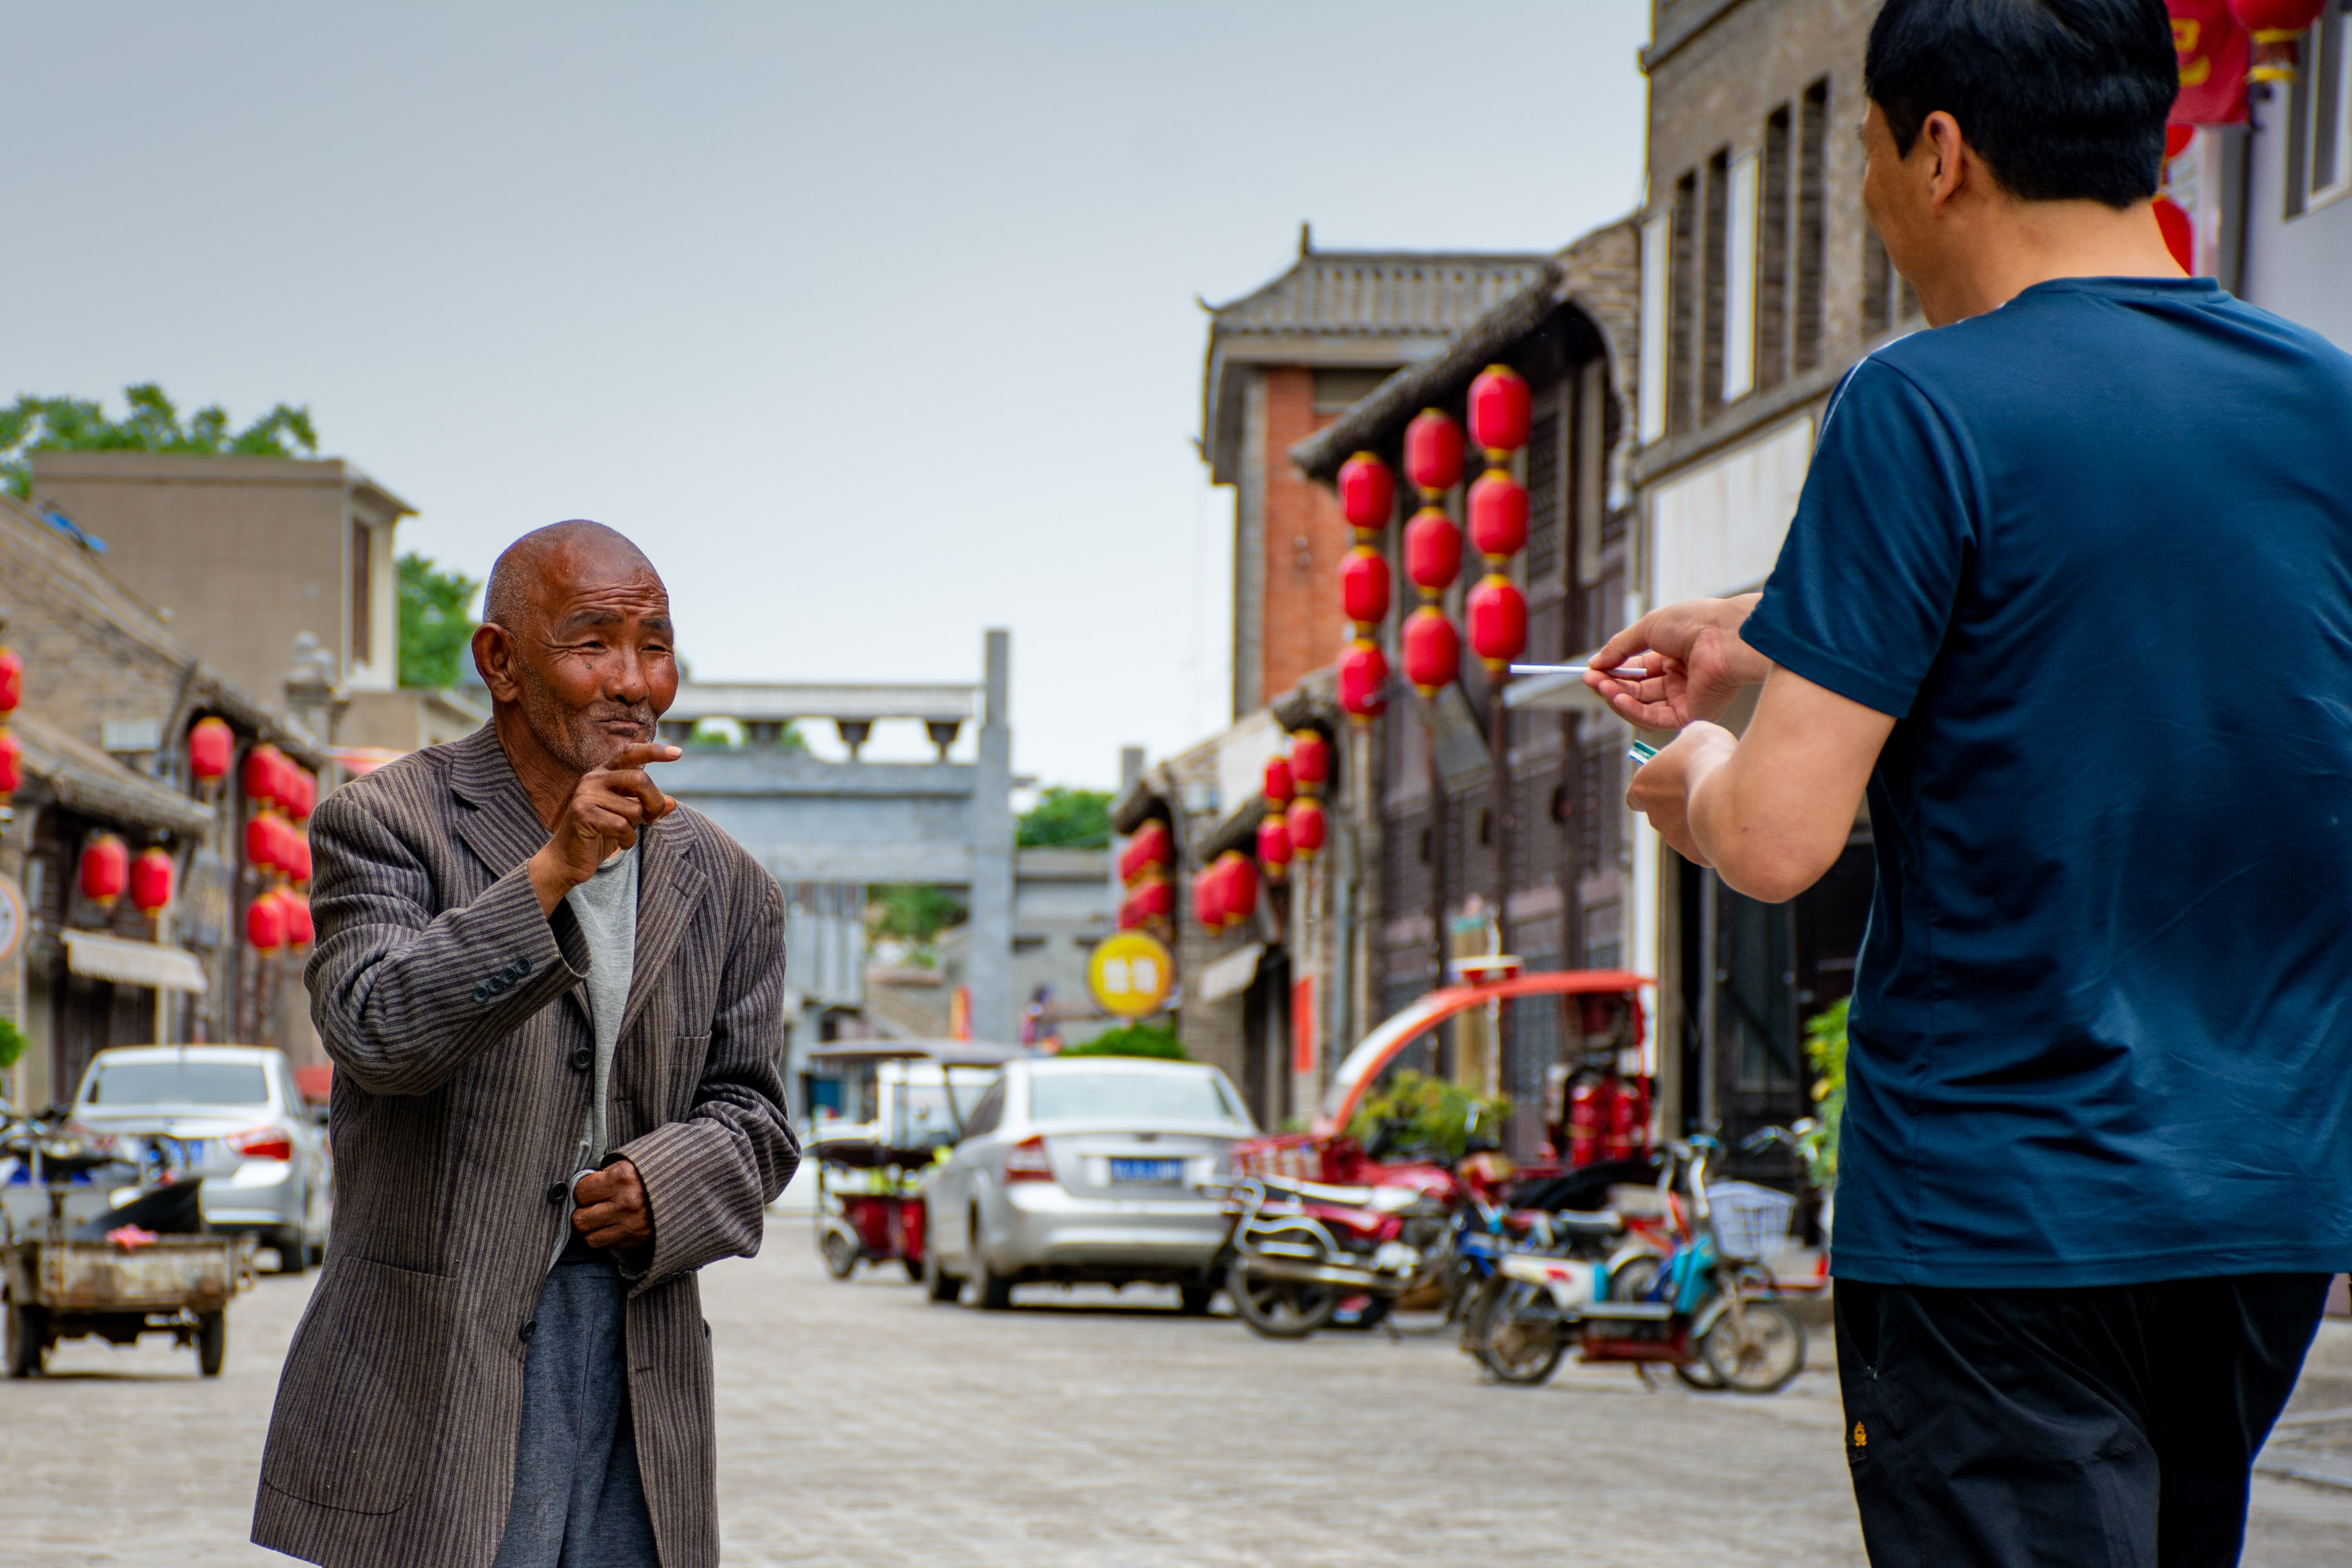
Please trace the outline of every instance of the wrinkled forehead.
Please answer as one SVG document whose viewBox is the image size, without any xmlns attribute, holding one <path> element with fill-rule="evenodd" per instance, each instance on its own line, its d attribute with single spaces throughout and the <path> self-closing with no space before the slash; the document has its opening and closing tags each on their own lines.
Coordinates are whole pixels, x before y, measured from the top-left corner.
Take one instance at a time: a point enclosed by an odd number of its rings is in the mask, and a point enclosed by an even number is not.
<svg viewBox="0 0 2352 1568">
<path fill-rule="evenodd" d="M 614 540 L 574 539 L 552 545 L 533 563 L 530 597 L 548 628 L 554 633 L 586 626 L 639 620 L 658 630 L 668 629 L 669 607 L 666 586 L 650 562 L 625 543 Z"/>
</svg>

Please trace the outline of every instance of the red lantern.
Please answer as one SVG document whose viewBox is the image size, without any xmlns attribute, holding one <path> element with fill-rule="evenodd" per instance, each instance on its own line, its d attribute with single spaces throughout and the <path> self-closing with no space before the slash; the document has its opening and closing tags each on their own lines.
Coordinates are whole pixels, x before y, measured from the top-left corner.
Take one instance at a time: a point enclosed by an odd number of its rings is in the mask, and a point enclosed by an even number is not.
<svg viewBox="0 0 2352 1568">
<path fill-rule="evenodd" d="M 288 860 L 284 868 L 291 880 L 299 884 L 308 884 L 311 879 L 313 869 L 312 855 L 307 838 L 289 828 L 283 847 Z"/>
<path fill-rule="evenodd" d="M 1291 847 L 1297 859 L 1310 862 L 1326 843 L 1327 821 L 1324 808 L 1316 799 L 1301 799 L 1285 815 Z"/>
<path fill-rule="evenodd" d="M 1521 591 L 1505 576 L 1494 573 L 1476 584 L 1467 597 L 1465 611 L 1471 646 L 1490 672 L 1498 674 L 1525 649 L 1527 634 L 1527 605 Z"/>
<path fill-rule="evenodd" d="M 18 707 L 22 697 L 23 663 L 18 655 L 5 647 L 0 647 L 0 719 L 11 713 Z"/>
<path fill-rule="evenodd" d="M 1405 464 L 1408 476 L 1427 499 L 1444 493 L 1459 482 L 1463 470 L 1465 451 L 1462 429 L 1451 417 L 1433 408 L 1425 409 L 1410 423 L 1405 433 Z"/>
<path fill-rule="evenodd" d="M 277 892 L 269 889 L 256 898 L 247 905 L 245 926 L 247 941 L 253 947 L 264 952 L 274 951 L 285 943 L 287 933 L 286 913 Z"/>
<path fill-rule="evenodd" d="M 1311 797 L 1319 794 L 1322 786 L 1328 782 L 1330 770 L 1330 751 L 1328 743 L 1318 730 L 1303 729 L 1294 732 L 1289 758 L 1292 774 L 1299 795 Z"/>
<path fill-rule="evenodd" d="M 2165 156 L 2165 161 L 2168 163 L 2185 153 L 2194 138 L 2196 127 L 2189 124 L 2168 124 Z"/>
<path fill-rule="evenodd" d="M 289 816 L 298 821 L 307 819 L 317 804 L 316 776 L 289 762 L 285 769 L 282 782 L 288 788 L 283 802 Z"/>
<path fill-rule="evenodd" d="M 1350 644 L 1340 658 L 1337 673 L 1338 698 L 1342 710 L 1360 721 L 1367 721 L 1385 711 L 1385 691 L 1391 675 L 1386 658 L 1376 643 L 1360 638 Z"/>
<path fill-rule="evenodd" d="M 1385 557 L 1370 547 L 1358 547 L 1343 559 L 1340 578 L 1343 614 L 1359 626 L 1374 627 L 1385 617 L 1391 602 L 1391 572 Z"/>
<path fill-rule="evenodd" d="M 1161 919 L 1171 915 L 1173 908 L 1173 893 L 1171 886 L 1164 877 L 1151 876 L 1138 886 L 1129 900 L 1146 919 Z"/>
<path fill-rule="evenodd" d="M 233 763 L 235 735 L 226 722 L 216 717 L 207 717 L 192 725 L 187 737 L 188 767 L 191 777 L 201 782 L 210 782 L 226 776 Z"/>
<path fill-rule="evenodd" d="M 261 804 L 275 804 L 281 800 L 285 786 L 282 778 L 290 766 L 276 746 L 264 744 L 252 749 L 247 755 L 243 774 L 244 793 L 249 800 Z"/>
<path fill-rule="evenodd" d="M 1352 528 L 1361 531 L 1384 530 L 1393 512 L 1394 489 L 1392 477 L 1385 463 L 1369 452 L 1357 452 L 1339 467 L 1337 482 L 1343 516 Z"/>
<path fill-rule="evenodd" d="M 1145 922 L 1145 919 L 1134 907 L 1132 900 L 1122 903 L 1118 914 L 1117 928 L 1120 931 L 1139 930 Z"/>
<path fill-rule="evenodd" d="M 2326 0 L 2229 0 L 2231 16 L 2252 40 L 2252 66 L 2246 74 L 2249 81 L 2293 81 L 2296 78 L 2297 41 L 2326 7 Z"/>
<path fill-rule="evenodd" d="M 1223 880 L 1220 905 L 1225 926 L 1229 927 L 1241 923 L 1255 911 L 1259 889 L 1258 870 L 1255 861 L 1234 850 L 1228 850 L 1220 859 L 1214 869 Z"/>
<path fill-rule="evenodd" d="M 2185 273 L 2195 273 L 2193 223 L 2189 216 L 2170 195 L 2159 195 L 2153 201 L 2154 213 L 2168 250 Z"/>
<path fill-rule="evenodd" d="M 111 834 L 96 837 L 87 843 L 81 854 L 79 869 L 79 887 L 84 895 L 103 908 L 110 908 L 125 889 L 128 879 L 130 858 L 122 840 Z"/>
<path fill-rule="evenodd" d="M 296 895 L 282 893 L 278 895 L 278 902 L 286 925 L 286 944 L 294 947 L 309 945 L 315 938 L 315 928 L 308 900 Z"/>
<path fill-rule="evenodd" d="M 1452 622 L 1433 605 L 1424 605 L 1405 621 L 1402 637 L 1404 670 L 1408 679 L 1427 698 L 1457 678 L 1460 653 L 1458 635 Z"/>
<path fill-rule="evenodd" d="M 247 821 L 245 831 L 246 859 L 254 867 L 264 869 L 278 869 L 278 853 L 279 842 L 276 831 L 276 819 L 265 814 L 257 814 Z"/>
<path fill-rule="evenodd" d="M 1261 819 L 1256 831 L 1256 857 L 1267 879 L 1283 880 L 1292 856 L 1292 843 L 1284 814 L 1272 813 Z"/>
<path fill-rule="evenodd" d="M 1276 812 L 1283 808 L 1296 795 L 1295 781 L 1289 759 L 1278 754 L 1268 759 L 1264 767 L 1262 777 L 1262 793 L 1269 806 Z"/>
<path fill-rule="evenodd" d="M 1472 437 L 1496 461 L 1527 445 L 1530 426 L 1530 390 L 1525 379 L 1508 367 L 1498 364 L 1489 366 L 1473 381 L 1467 398 Z"/>
<path fill-rule="evenodd" d="M 5 729 L 0 729 L 0 798 L 11 795 L 22 785 L 22 746 L 13 733 Z"/>
<path fill-rule="evenodd" d="M 1406 529 L 1404 542 L 1406 574 L 1427 597 L 1434 597 L 1453 583 L 1459 571 L 1462 545 L 1461 531 L 1445 513 L 1434 508 L 1426 508 L 1415 516 Z"/>
<path fill-rule="evenodd" d="M 1166 867 L 1171 858 L 1171 841 L 1167 825 L 1153 818 L 1141 826 L 1119 858 L 1118 868 L 1122 882 L 1131 884 L 1145 876 Z"/>
<path fill-rule="evenodd" d="M 1484 473 L 1469 489 L 1466 504 L 1469 537 L 1473 546 L 1490 560 L 1500 560 L 1517 552 L 1527 542 L 1528 518 L 1528 499 L 1525 489 L 1498 468 Z"/>
<path fill-rule="evenodd" d="M 169 904 L 173 896 L 175 868 L 172 858 L 161 847 L 151 847 L 142 851 L 131 862 L 129 880 L 131 902 L 142 914 L 152 915 Z"/>
<path fill-rule="evenodd" d="M 1220 869 L 1213 866 L 1196 876 L 1192 884 L 1192 903 L 1194 917 L 1198 922 L 1213 931 L 1221 930 L 1224 923 L 1223 913 L 1223 885 Z"/>
</svg>

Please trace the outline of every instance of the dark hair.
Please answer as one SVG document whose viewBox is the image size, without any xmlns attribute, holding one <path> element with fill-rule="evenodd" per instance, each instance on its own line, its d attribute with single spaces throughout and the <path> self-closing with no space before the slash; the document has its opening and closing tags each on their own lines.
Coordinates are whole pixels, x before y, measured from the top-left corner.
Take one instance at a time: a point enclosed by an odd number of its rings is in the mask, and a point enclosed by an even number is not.
<svg viewBox="0 0 2352 1568">
<path fill-rule="evenodd" d="M 2154 195 L 2158 185 L 2167 119 L 2178 89 L 2178 64 L 2165 0 L 1887 0 L 1871 29 L 1865 65 L 1865 91 L 1885 115 L 1898 152 L 1907 157 L 1928 114 L 1946 110 L 2004 188 L 2025 200 L 2094 199 L 2120 209 Z"/>
</svg>

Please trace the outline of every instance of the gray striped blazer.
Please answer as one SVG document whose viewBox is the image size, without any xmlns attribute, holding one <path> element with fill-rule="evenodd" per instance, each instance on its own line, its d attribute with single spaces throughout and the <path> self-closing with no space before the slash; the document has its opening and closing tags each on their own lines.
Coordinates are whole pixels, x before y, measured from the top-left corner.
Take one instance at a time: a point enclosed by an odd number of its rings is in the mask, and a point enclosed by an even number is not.
<svg viewBox="0 0 2352 1568">
<path fill-rule="evenodd" d="M 334 792 L 314 815 L 316 948 L 306 971 L 316 1024 L 336 1067 L 331 1113 L 338 1188 L 330 1253 L 283 1369 L 262 1466 L 252 1539 L 263 1546 L 337 1568 L 463 1568 L 492 1563 L 509 1505 L 530 1324 L 547 1265 L 570 1219 L 565 1184 L 591 1091 L 593 1037 L 584 995 L 587 948 L 567 906 L 543 916 L 524 868 L 547 836 L 489 726 L 462 741 L 415 753 Z M 640 1172 L 653 1213 L 655 1244 L 633 1281 L 625 1319 L 634 1425 L 648 1506 L 665 1568 L 697 1568 L 718 1561 L 710 1350 L 694 1270 L 712 1260 L 757 1251 L 764 1212 L 799 1161 L 778 1074 L 784 966 L 782 897 L 776 882 L 709 821 L 683 807 L 645 833 L 634 976 L 610 1084 L 611 1145 Z"/>
</svg>

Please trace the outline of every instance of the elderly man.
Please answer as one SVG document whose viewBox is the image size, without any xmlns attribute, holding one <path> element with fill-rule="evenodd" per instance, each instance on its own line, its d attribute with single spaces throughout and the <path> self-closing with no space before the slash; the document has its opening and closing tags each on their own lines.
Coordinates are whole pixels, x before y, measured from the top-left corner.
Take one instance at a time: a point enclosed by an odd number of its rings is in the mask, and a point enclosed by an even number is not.
<svg viewBox="0 0 2352 1568">
<path fill-rule="evenodd" d="M 313 819 L 319 941 L 308 971 L 315 1020 L 337 1068 L 331 1115 L 340 1186 L 331 1254 L 286 1361 L 264 1458 L 252 1539 L 318 1563 L 380 1568 L 682 1568 L 718 1561 L 710 1356 L 695 1269 L 758 1248 L 764 1210 L 798 1163 L 776 1068 L 784 959 L 780 888 L 723 833 L 660 793 L 645 768 L 678 753 L 653 738 L 678 681 L 666 588 L 645 555 L 614 530 L 572 521 L 525 535 L 496 563 L 473 652 L 494 702 L 494 722 L 465 740 L 406 757 L 331 795 Z"/>
</svg>

